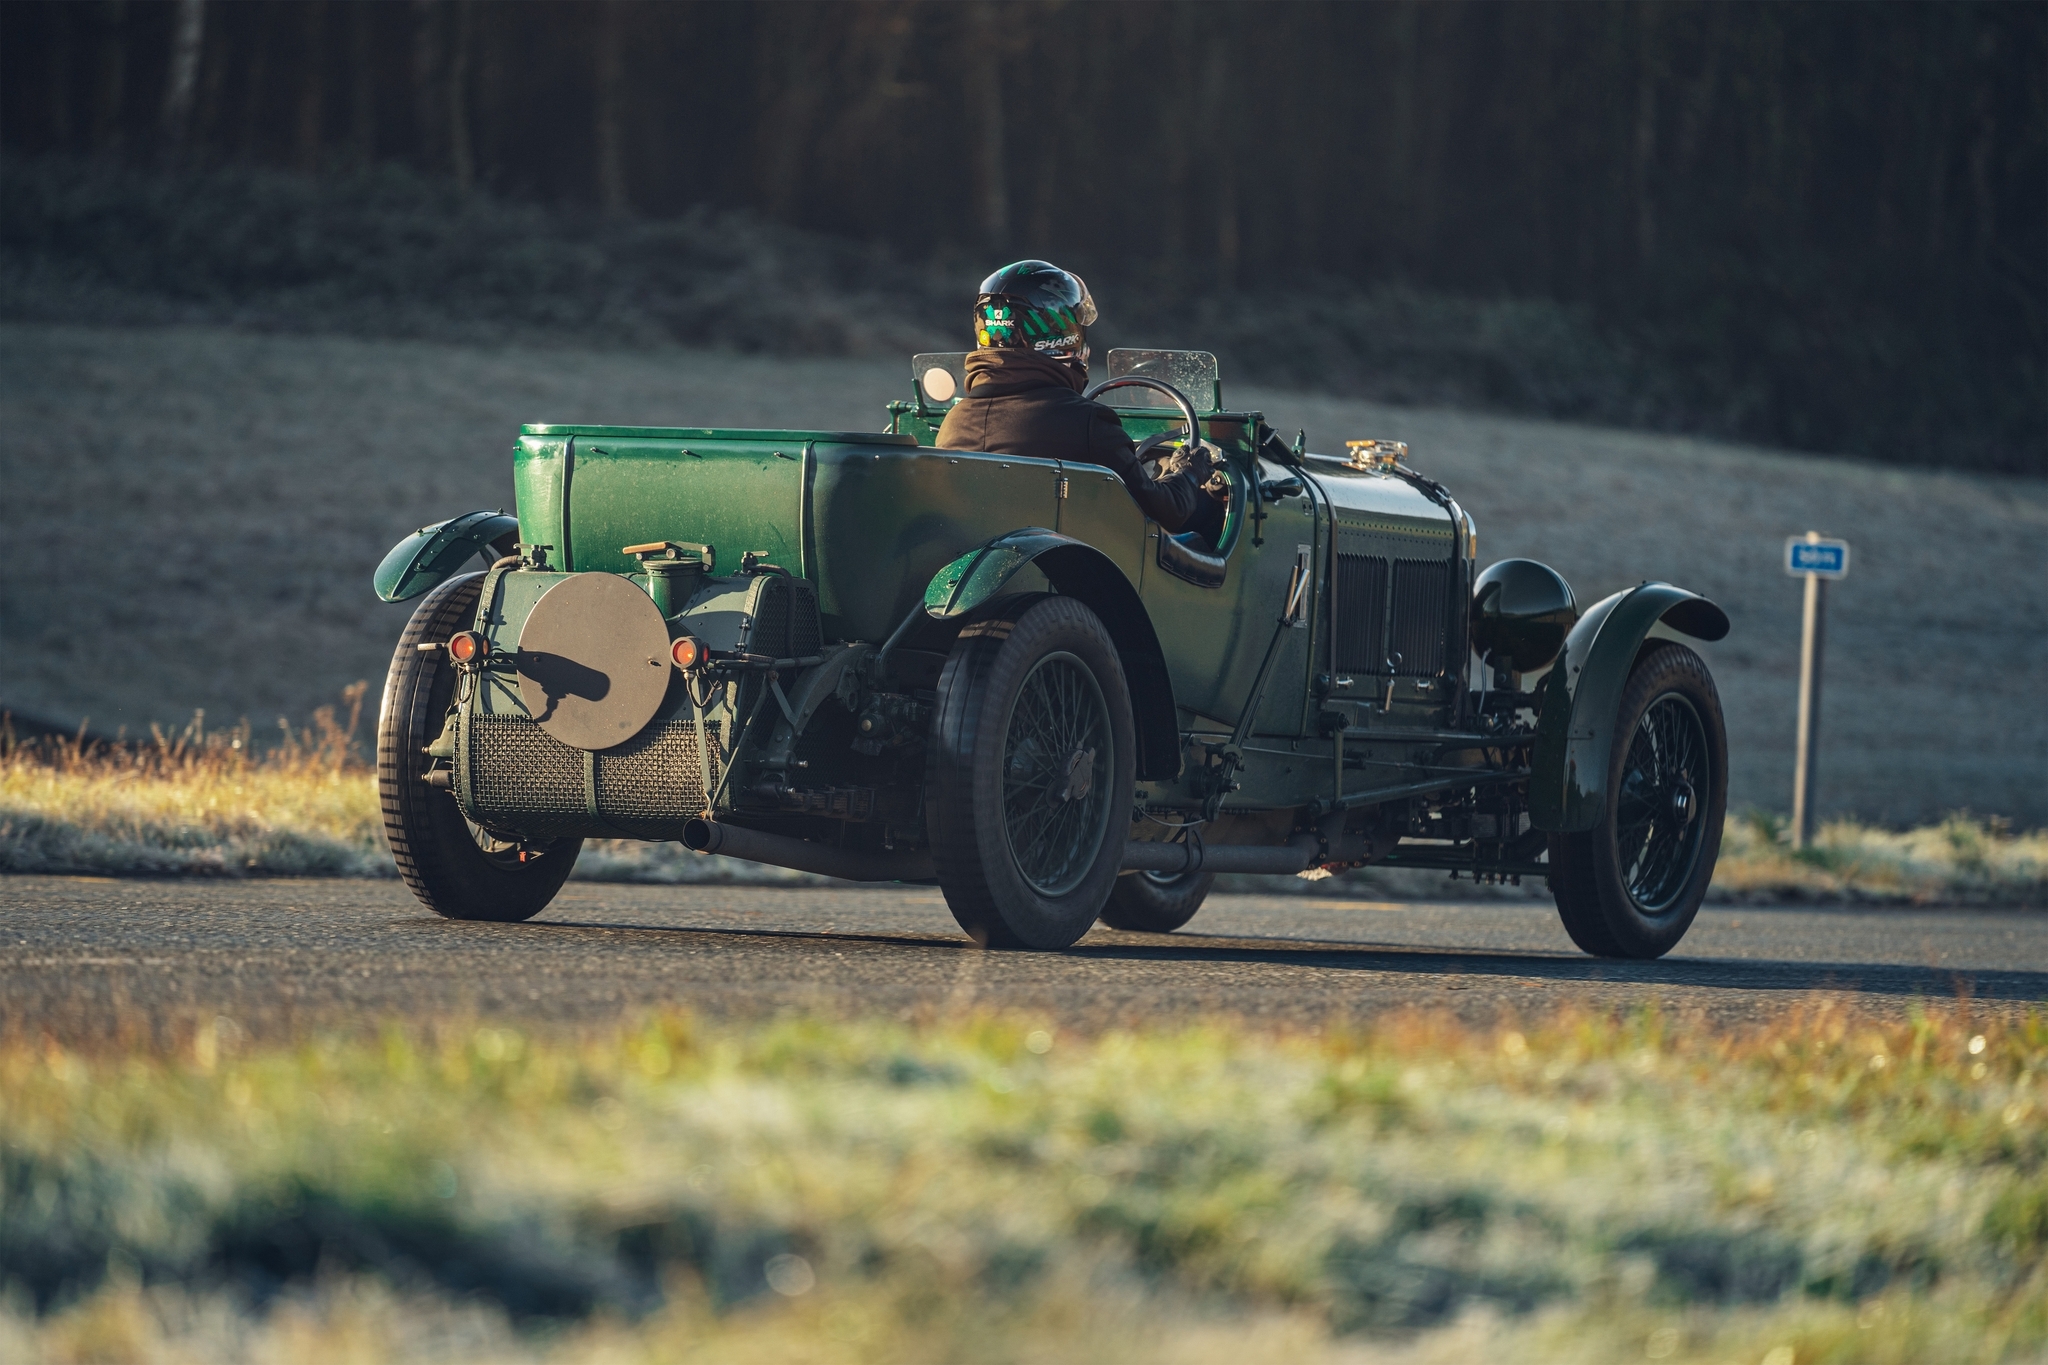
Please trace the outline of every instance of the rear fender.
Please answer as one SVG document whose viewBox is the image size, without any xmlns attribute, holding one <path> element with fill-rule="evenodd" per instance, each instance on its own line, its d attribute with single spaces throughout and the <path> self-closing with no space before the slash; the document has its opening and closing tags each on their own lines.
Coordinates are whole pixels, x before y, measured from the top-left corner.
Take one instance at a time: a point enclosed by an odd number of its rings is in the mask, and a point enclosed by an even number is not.
<svg viewBox="0 0 2048 1365">
<path fill-rule="evenodd" d="M 517 543 L 518 519 L 501 511 L 474 511 L 417 530 L 394 546 L 376 569 L 373 581 L 378 597 L 391 603 L 417 597 L 450 576 L 471 557 L 491 551 L 497 557 L 514 552 Z"/>
<path fill-rule="evenodd" d="M 1596 827 L 1605 810 L 1619 703 L 1637 657 L 1653 631 L 1662 636 L 1678 635 L 1709 642 L 1725 638 L 1731 626 L 1724 611 L 1705 597 L 1662 582 L 1648 582 L 1593 604 L 1568 634 L 1562 653 L 1542 683 L 1543 701 L 1532 765 L 1529 814 L 1535 827 L 1554 832 L 1582 832 Z"/>
<path fill-rule="evenodd" d="M 1036 567 L 1061 595 L 1076 598 L 1096 612 L 1117 648 L 1130 691 L 1138 742 L 1137 777 L 1146 781 L 1170 780 L 1179 774 L 1181 755 L 1171 679 L 1153 626 L 1135 588 L 1110 558 L 1084 542 L 1035 526 L 1010 532 L 988 542 L 942 568 L 929 583 L 924 600 L 925 613 L 938 620 L 962 619 L 1001 595 L 1006 585 L 1026 567 Z"/>
</svg>

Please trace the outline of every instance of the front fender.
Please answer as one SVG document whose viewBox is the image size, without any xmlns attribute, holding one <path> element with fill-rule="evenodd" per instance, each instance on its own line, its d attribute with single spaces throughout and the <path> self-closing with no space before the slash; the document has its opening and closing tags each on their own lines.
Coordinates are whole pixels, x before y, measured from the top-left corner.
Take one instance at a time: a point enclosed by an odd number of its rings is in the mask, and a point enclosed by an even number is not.
<svg viewBox="0 0 2048 1365">
<path fill-rule="evenodd" d="M 1724 639 L 1731 627 L 1724 611 L 1704 597 L 1666 583 L 1649 582 L 1593 604 L 1568 634 L 1562 653 L 1543 683 L 1544 698 L 1532 763 L 1530 815 L 1535 828 L 1556 832 L 1580 832 L 1594 828 L 1604 815 L 1619 703 L 1642 644 L 1660 623 L 1675 632 L 1708 642 Z"/>
<path fill-rule="evenodd" d="M 999 596 L 1007 584 L 1027 566 L 1035 566 L 1060 594 L 1084 602 L 1101 620 L 1116 645 L 1129 688 L 1138 742 L 1138 778 L 1149 781 L 1171 780 L 1180 772 L 1181 754 L 1172 684 L 1154 628 L 1135 588 L 1110 558 L 1085 542 L 1034 526 L 1006 533 L 963 555 L 934 574 L 924 596 L 924 610 L 941 621 L 963 617 Z"/>
<path fill-rule="evenodd" d="M 512 553 L 517 542 L 518 519 L 501 511 L 474 511 L 419 529 L 391 548 L 374 573 L 373 583 L 378 596 L 386 602 L 402 601 L 420 595 L 453 574 L 464 562 L 490 548 L 500 555 Z"/>
</svg>

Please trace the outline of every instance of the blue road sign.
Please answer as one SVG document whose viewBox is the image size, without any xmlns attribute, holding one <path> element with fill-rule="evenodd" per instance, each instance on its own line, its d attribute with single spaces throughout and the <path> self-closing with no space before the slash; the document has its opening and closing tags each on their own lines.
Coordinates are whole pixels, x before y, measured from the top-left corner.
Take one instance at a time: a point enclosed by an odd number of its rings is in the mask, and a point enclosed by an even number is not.
<svg viewBox="0 0 2048 1365">
<path fill-rule="evenodd" d="M 1831 539 L 1810 539 L 1804 535 L 1787 538 L 1785 550 L 1785 572 L 1794 576 L 1815 575 L 1822 578 L 1837 579 L 1845 577 L 1848 570 L 1850 549 L 1846 541 Z"/>
</svg>

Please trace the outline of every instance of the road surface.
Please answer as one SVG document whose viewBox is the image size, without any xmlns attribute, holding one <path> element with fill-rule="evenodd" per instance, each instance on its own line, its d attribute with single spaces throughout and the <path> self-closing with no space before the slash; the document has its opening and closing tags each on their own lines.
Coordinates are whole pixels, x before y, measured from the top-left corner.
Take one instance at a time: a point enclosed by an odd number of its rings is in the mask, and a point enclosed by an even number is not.
<svg viewBox="0 0 2048 1365">
<path fill-rule="evenodd" d="M 376 1024 L 387 1019 L 487 1018 L 538 1027 L 597 1025 L 649 1009 L 688 1008 L 713 1017 L 756 1016 L 797 1009 L 910 1017 L 972 1009 L 1019 1010 L 1072 1029 L 1225 1014 L 1263 1023 L 1310 1025 L 1409 1007 L 1448 1009 L 1476 1024 L 1572 1002 L 1603 1009 L 1648 1004 L 1733 1025 L 1824 996 L 1884 1016 L 1902 1014 L 1916 1000 L 1971 999 L 1979 1009 L 2013 1014 L 2048 1000 L 2048 915 L 2021 912 L 1709 908 L 1674 954 L 1656 963 L 1599 962 L 1575 951 L 1546 903 L 1393 904 L 1263 896 L 1217 896 L 1183 932 L 1157 937 L 1098 929 L 1062 954 L 982 953 L 964 942 L 935 888 L 800 890 L 756 887 L 659 887 L 571 883 L 543 918 L 520 926 L 453 923 L 428 915 L 396 881 L 161 882 L 80 878 L 0 877 L 0 1032 L 84 1043 L 123 1036 L 175 1037 L 200 1020 L 224 1014 L 258 1037 Z"/>
</svg>

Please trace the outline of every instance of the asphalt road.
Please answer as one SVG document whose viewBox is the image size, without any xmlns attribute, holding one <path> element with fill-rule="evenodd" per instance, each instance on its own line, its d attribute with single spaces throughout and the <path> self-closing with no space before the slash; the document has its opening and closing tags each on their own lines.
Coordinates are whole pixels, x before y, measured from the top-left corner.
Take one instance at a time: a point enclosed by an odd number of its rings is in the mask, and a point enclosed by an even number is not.
<svg viewBox="0 0 2048 1365">
<path fill-rule="evenodd" d="M 1648 1003 L 1734 1025 L 1822 996 L 1890 1016 L 1921 1000 L 1971 999 L 1978 1008 L 2013 1014 L 2048 1000 L 2048 916 L 2018 912 L 1709 908 L 1675 954 L 1655 963 L 1597 962 L 1572 948 L 1547 903 L 1393 904 L 1259 896 L 1216 897 L 1184 931 L 1163 938 L 1098 929 L 1065 954 L 985 953 L 964 942 L 935 890 L 919 888 L 829 890 L 570 884 L 543 920 L 510 926 L 452 923 L 430 916 L 394 881 L 163 882 L 0 877 L 0 1032 L 84 1043 L 124 1036 L 170 1038 L 219 1013 L 268 1038 L 387 1020 L 484 1017 L 534 1026 L 596 1025 L 647 1009 L 686 1007 L 711 1016 L 756 1016 L 794 1009 L 913 1016 L 983 1008 L 1023 1010 L 1070 1029 L 1221 1014 L 1269 1023 L 1316 1024 L 1406 1007 L 1445 1008 L 1477 1024 L 1573 1002 L 1607 1009 Z"/>
</svg>

